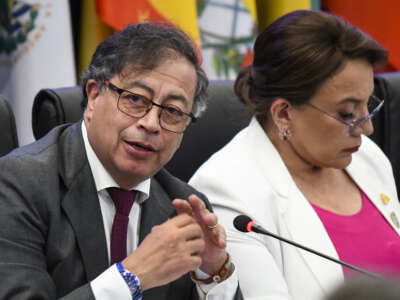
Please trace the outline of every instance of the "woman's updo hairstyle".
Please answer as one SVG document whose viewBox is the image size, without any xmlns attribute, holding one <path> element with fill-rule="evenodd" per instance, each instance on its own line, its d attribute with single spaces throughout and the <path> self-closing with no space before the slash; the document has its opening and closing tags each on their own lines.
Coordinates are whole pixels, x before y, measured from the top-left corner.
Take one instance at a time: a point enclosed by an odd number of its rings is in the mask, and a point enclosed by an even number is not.
<svg viewBox="0 0 400 300">
<path fill-rule="evenodd" d="M 292 105 L 297 106 L 306 103 L 326 80 L 338 72 L 346 59 L 365 59 L 373 66 L 386 63 L 387 57 L 387 51 L 371 38 L 353 26 L 333 15 L 324 12 L 307 10 L 299 10 L 285 15 L 273 22 L 260 33 L 255 42 L 253 54 L 253 64 L 240 72 L 235 83 L 235 92 L 240 100 L 252 108 L 259 121 L 263 122 L 267 116 L 271 104 L 277 97 L 287 99 Z"/>
</svg>

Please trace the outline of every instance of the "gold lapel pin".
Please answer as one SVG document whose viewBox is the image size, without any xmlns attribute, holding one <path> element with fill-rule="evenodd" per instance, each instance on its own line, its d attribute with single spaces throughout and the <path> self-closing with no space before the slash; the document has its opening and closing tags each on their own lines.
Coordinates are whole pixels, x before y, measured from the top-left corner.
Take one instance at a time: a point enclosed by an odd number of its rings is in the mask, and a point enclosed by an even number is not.
<svg viewBox="0 0 400 300">
<path fill-rule="evenodd" d="M 390 202 L 390 199 L 386 194 L 382 193 L 380 195 L 382 203 L 386 205 Z"/>
<path fill-rule="evenodd" d="M 392 221 L 394 225 L 398 228 L 400 228 L 400 224 L 396 215 L 395 212 L 391 212 L 390 215 Z"/>
</svg>

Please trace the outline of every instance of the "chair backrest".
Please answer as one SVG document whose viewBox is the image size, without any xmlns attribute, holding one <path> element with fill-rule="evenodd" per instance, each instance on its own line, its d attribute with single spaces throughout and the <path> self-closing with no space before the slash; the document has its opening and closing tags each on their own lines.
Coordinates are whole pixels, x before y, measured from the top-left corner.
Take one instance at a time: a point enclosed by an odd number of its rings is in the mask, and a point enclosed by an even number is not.
<svg viewBox="0 0 400 300">
<path fill-rule="evenodd" d="M 400 194 L 400 134 L 397 134 L 400 130 L 400 72 L 394 72 L 390 73 L 386 73 L 375 76 L 375 94 L 380 98 L 386 100 L 382 110 L 376 117 L 374 121 L 375 131 L 372 137 L 374 140 L 382 149 L 391 161 L 396 182 L 398 194 Z"/>
<path fill-rule="evenodd" d="M 74 86 L 72 87 L 50 89 L 43 89 L 38 92 L 34 99 L 32 111 L 32 126 L 34 137 L 38 139 L 45 135 L 53 128 L 61 124 L 75 122 L 81 119 L 83 110 L 82 103 L 83 96 L 80 86 Z"/>
<path fill-rule="evenodd" d="M 233 138 L 233 136 L 248 124 L 251 117 L 249 110 L 239 101 L 233 91 L 233 81 L 211 81 L 209 88 L 209 101 L 207 110 L 203 116 L 195 123 L 190 126 L 185 133 L 183 139 L 181 146 L 166 167 L 170 172 L 184 181 L 188 181 L 201 164 L 207 160 L 210 156 L 221 148 Z"/>
<path fill-rule="evenodd" d="M 0 134 L 0 157 L 8 153 L 13 149 L 18 147 L 18 139 L 16 127 L 15 118 L 12 109 L 9 104 L 6 100 L 0 97 L 0 129 L 1 127 Z"/>
<path fill-rule="evenodd" d="M 210 97 L 208 109 L 200 119 L 189 127 L 185 133 L 181 146 L 166 167 L 171 173 L 185 181 L 187 181 L 199 166 L 215 152 L 224 146 L 234 135 L 248 124 L 251 116 L 247 108 L 239 102 L 233 91 L 233 81 L 211 81 L 208 92 Z M 382 149 L 393 163 L 395 177 L 400 187 L 400 153 L 395 149 L 400 149 L 400 136 L 396 136 L 395 132 L 400 126 L 396 122 L 400 117 L 400 73 L 394 73 L 382 74 L 375 77 L 375 94 L 386 101 L 381 112 L 373 119 L 375 131 L 371 137 Z M 73 122 L 79 120 L 82 116 L 82 95 L 79 86 L 70 88 L 41 90 L 35 98 L 33 110 L 33 131 L 37 139 L 49 131 L 54 126 L 67 122 Z"/>
</svg>

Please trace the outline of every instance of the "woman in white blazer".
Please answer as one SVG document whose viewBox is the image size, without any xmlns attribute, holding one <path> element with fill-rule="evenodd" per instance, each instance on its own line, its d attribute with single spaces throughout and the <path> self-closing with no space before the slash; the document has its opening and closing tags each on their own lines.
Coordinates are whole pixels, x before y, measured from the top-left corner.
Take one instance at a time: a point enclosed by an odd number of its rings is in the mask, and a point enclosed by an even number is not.
<svg viewBox="0 0 400 300">
<path fill-rule="evenodd" d="M 239 280 L 245 299 L 275 299 L 320 300 L 337 285 L 353 275 L 337 264 L 269 237 L 254 233 L 241 233 L 232 226 L 233 219 L 240 214 L 247 215 L 266 229 L 328 255 L 376 272 L 400 271 L 400 247 L 399 226 L 400 207 L 390 163 L 383 153 L 367 136 L 373 132 L 371 119 L 381 108 L 383 101 L 373 96 L 373 67 L 386 61 L 387 52 L 372 39 L 338 18 L 323 12 L 307 11 L 296 11 L 280 18 L 266 28 L 255 41 L 253 64 L 240 73 L 235 84 L 236 95 L 254 110 L 254 116 L 248 127 L 243 130 L 227 145 L 208 160 L 191 179 L 190 183 L 209 197 L 221 222 L 227 229 L 229 251 L 238 269 Z"/>
</svg>

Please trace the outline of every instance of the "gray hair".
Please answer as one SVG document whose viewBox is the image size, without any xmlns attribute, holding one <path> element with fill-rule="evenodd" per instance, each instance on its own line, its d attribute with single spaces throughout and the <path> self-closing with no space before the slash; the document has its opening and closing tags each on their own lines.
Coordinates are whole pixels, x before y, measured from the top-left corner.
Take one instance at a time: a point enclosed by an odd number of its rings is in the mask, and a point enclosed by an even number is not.
<svg viewBox="0 0 400 300">
<path fill-rule="evenodd" d="M 160 63 L 166 59 L 184 57 L 194 66 L 197 76 L 197 85 L 192 112 L 197 118 L 206 110 L 207 104 L 207 95 L 208 79 L 205 73 L 200 66 L 195 45 L 187 35 L 181 30 L 167 23 L 143 23 L 130 25 L 120 32 L 115 33 L 103 41 L 97 48 L 88 67 L 82 74 L 82 87 L 84 98 L 82 106 L 86 107 L 87 103 L 86 85 L 89 79 L 94 79 L 99 84 L 101 92 L 104 92 L 106 88 L 104 81 L 108 80 L 117 74 L 122 74 L 127 69 L 139 72 L 151 71 L 161 64 Z"/>
</svg>

